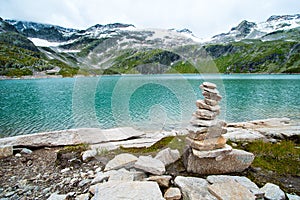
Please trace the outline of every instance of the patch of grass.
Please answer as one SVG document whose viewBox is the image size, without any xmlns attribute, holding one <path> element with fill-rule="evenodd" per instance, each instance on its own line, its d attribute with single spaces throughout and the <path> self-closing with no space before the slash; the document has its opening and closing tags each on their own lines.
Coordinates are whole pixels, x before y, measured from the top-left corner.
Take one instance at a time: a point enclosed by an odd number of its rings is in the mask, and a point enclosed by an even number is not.
<svg viewBox="0 0 300 200">
<path fill-rule="evenodd" d="M 173 136 L 169 136 L 162 139 L 151 146 L 150 147 L 134 148 L 126 148 L 121 146 L 120 148 L 123 152 L 130 153 L 141 153 L 139 154 L 147 153 L 156 152 L 162 149 L 168 145 L 175 137 Z"/>
<path fill-rule="evenodd" d="M 235 148 L 245 149 L 244 150 L 251 152 L 256 156 L 252 164 L 252 167 L 258 167 L 265 170 L 272 171 L 279 175 L 285 175 L 300 176 L 300 150 L 299 146 L 292 141 L 282 141 L 279 143 L 274 144 L 267 142 L 259 141 L 255 141 L 242 146 L 242 143 L 236 143 L 239 145 Z"/>
<path fill-rule="evenodd" d="M 84 143 L 82 144 L 75 145 L 63 146 L 65 147 L 61 150 L 60 151 L 64 153 L 71 152 L 81 152 L 85 151 L 89 149 L 89 145 Z"/>
<path fill-rule="evenodd" d="M 100 156 L 104 156 L 108 154 L 109 152 L 109 150 L 105 148 L 100 148 L 98 149 L 97 150 L 97 155 Z"/>
<path fill-rule="evenodd" d="M 255 154 L 255 159 L 252 166 L 259 167 L 266 169 L 274 171 L 281 175 L 288 174 L 298 176 L 300 176 L 300 149 L 294 142 L 290 141 L 283 141 L 279 143 L 274 144 L 270 143 L 266 143 L 262 141 L 258 141 L 250 144 L 247 148 L 247 150 Z"/>
</svg>

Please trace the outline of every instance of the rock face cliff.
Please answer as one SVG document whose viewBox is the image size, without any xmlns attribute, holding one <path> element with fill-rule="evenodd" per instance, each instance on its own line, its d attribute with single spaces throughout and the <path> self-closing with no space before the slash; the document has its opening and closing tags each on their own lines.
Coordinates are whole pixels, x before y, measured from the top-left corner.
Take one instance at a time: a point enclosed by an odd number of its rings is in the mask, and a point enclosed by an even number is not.
<svg viewBox="0 0 300 200">
<path fill-rule="evenodd" d="M 191 30 L 185 29 L 180 30 L 172 29 L 138 29 L 134 25 L 117 23 L 104 25 L 97 24 L 84 30 L 79 30 L 41 23 L 0 19 L 0 45 L 2 50 L 0 56 L 0 75 L 15 76 L 45 74 L 52 69 L 60 69 L 56 74 L 65 76 L 96 74 L 112 74 L 135 73 L 149 74 L 162 73 L 196 73 L 211 72 L 210 65 L 204 66 L 199 71 L 198 60 L 209 60 L 216 68 L 219 73 L 300 73 L 300 60 L 299 54 L 300 48 L 300 14 L 292 15 L 272 16 L 264 22 L 257 23 L 244 20 L 237 26 L 232 28 L 228 33 L 224 33 L 214 36 L 209 40 L 205 42 L 194 36 Z"/>
</svg>

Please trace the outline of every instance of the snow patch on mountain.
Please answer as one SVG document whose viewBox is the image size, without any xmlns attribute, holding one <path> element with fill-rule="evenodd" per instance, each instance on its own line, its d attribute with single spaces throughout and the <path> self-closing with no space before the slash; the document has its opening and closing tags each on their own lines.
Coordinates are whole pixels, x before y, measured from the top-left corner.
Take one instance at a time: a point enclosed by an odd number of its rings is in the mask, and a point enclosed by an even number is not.
<svg viewBox="0 0 300 200">
<path fill-rule="evenodd" d="M 63 43 L 57 42 L 50 42 L 46 40 L 37 38 L 27 38 L 30 40 L 34 43 L 34 45 L 38 46 L 47 47 L 56 47 L 62 44 Z"/>
</svg>

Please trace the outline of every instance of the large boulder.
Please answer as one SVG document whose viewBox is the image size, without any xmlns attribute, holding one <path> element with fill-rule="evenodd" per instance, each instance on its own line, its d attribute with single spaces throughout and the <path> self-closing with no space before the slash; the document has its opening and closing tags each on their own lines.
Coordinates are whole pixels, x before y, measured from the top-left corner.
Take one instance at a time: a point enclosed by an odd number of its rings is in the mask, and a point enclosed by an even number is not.
<svg viewBox="0 0 300 200">
<path fill-rule="evenodd" d="M 227 182 L 215 183 L 213 184 L 208 186 L 208 190 L 220 200 L 224 200 L 241 199 L 254 200 L 256 199 L 254 195 L 248 189 L 237 182 L 231 180 Z"/>
<path fill-rule="evenodd" d="M 131 154 L 125 153 L 115 156 L 112 160 L 109 161 L 105 167 L 104 171 L 112 170 L 116 170 L 122 168 L 129 168 L 133 167 L 134 163 L 139 159 L 137 157 Z"/>
<path fill-rule="evenodd" d="M 211 194 L 208 190 L 208 182 L 204 179 L 200 178 L 190 177 L 177 176 L 174 181 L 176 185 L 180 188 L 181 191 L 183 196 L 183 200 L 200 200 L 198 199 L 205 200 L 217 200 L 217 198 Z"/>
<path fill-rule="evenodd" d="M 132 181 L 128 182 L 120 181 L 110 181 L 112 182 L 101 183 L 94 186 L 94 195 L 92 199 L 93 200 L 118 200 L 122 199 L 131 200 L 145 200 L 143 199 L 152 200 L 164 200 L 164 199 L 157 183 L 156 182 L 138 181 Z"/>
<path fill-rule="evenodd" d="M 210 183 L 212 184 L 221 183 L 226 183 L 230 181 L 234 181 L 240 184 L 245 187 L 253 194 L 259 199 L 263 199 L 264 197 L 264 193 L 260 191 L 259 187 L 256 184 L 246 177 L 242 176 L 238 176 L 220 175 L 209 175 L 206 180 Z"/>
<path fill-rule="evenodd" d="M 166 170 L 165 171 L 165 166 L 160 160 L 153 158 L 150 156 L 140 156 L 134 166 L 137 169 L 144 170 L 142 171 L 148 172 L 155 175 L 160 175 L 164 174 Z"/>
<path fill-rule="evenodd" d="M 216 157 L 219 159 L 213 158 L 200 158 L 193 154 L 193 152 L 191 148 L 187 148 L 184 153 L 183 156 L 184 164 L 188 172 L 190 172 L 200 174 L 223 174 L 235 172 L 241 172 L 243 171 L 250 166 L 254 159 L 254 155 L 251 153 L 241 150 L 234 149 L 229 153 L 220 158 Z"/>
</svg>

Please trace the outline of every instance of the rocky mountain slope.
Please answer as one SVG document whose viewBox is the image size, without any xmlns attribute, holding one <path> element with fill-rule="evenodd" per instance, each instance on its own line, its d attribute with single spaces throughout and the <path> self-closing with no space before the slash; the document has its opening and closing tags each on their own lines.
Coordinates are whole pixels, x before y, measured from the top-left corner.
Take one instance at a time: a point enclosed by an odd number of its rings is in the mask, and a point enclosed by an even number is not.
<svg viewBox="0 0 300 200">
<path fill-rule="evenodd" d="M 32 22 L 0 19 L 0 75 L 12 76 L 33 75 L 57 75 L 70 76 L 77 75 L 139 73 L 145 74 L 154 73 L 206 73 L 210 72 L 233 73 L 300 73 L 300 14 L 295 15 L 272 16 L 265 22 L 258 23 L 243 21 L 236 27 L 232 28 L 229 32 L 217 35 L 205 42 L 194 36 L 190 30 L 186 29 L 181 30 L 171 29 L 138 29 L 134 25 L 117 23 L 104 25 L 98 24 L 84 30 L 79 30 L 52 25 Z"/>
</svg>

